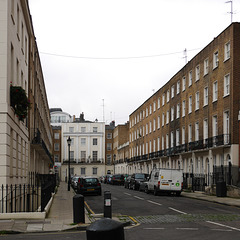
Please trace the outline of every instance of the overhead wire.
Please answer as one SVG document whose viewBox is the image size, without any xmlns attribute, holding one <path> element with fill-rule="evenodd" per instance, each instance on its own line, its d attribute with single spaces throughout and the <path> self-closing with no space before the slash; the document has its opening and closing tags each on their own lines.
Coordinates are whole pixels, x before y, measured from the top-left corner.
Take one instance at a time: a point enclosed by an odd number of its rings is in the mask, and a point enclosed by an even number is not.
<svg viewBox="0 0 240 240">
<path fill-rule="evenodd" d="M 179 51 L 179 52 L 166 53 L 153 55 L 134 56 L 124 57 L 95 57 L 79 56 L 75 56 L 60 54 L 53 53 L 41 52 L 39 53 L 41 54 L 53 56 L 59 57 L 72 58 L 82 59 L 95 60 L 120 60 L 135 59 L 152 58 L 165 56 L 178 54 L 183 53 L 183 51 Z M 195 51 L 200 49 L 202 48 L 197 48 L 195 49 L 186 50 L 189 52 L 190 51 Z"/>
</svg>

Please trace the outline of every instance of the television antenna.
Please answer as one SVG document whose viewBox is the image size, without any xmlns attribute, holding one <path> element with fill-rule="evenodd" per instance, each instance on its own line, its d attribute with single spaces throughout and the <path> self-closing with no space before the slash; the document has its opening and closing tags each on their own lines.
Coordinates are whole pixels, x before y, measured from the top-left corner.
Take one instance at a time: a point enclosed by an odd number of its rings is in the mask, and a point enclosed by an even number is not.
<svg viewBox="0 0 240 240">
<path fill-rule="evenodd" d="M 231 3 L 231 11 L 229 12 L 227 12 L 231 14 L 231 24 L 233 21 L 233 0 L 230 0 L 224 3 Z"/>
</svg>

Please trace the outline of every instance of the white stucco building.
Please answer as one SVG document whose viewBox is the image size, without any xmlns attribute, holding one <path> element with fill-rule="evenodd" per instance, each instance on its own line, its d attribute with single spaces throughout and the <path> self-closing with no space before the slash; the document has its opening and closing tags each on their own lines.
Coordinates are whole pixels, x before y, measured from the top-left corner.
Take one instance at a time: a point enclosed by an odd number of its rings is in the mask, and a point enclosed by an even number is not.
<svg viewBox="0 0 240 240">
<path fill-rule="evenodd" d="M 91 176 L 95 176 L 99 177 L 105 174 L 105 122 L 95 122 L 85 121 L 82 113 L 79 119 L 75 119 L 75 121 L 70 123 L 62 123 L 62 156 L 61 179 L 64 180 L 68 174 L 68 163 L 69 159 L 68 154 L 69 154 L 67 142 L 68 137 L 72 138 L 71 139 L 70 154 L 70 169 L 71 175 Z"/>
</svg>

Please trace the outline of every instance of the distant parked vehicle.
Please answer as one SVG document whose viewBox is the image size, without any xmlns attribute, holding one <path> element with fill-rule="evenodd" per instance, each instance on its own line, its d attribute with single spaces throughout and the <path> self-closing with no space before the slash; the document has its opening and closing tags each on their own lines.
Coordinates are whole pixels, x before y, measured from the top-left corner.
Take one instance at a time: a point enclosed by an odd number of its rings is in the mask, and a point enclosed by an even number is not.
<svg viewBox="0 0 240 240">
<path fill-rule="evenodd" d="M 140 184 L 140 182 L 145 182 L 147 179 L 149 175 L 144 173 L 134 173 L 136 174 L 132 174 L 129 184 L 129 188 L 135 190 L 139 190 Z"/>
<path fill-rule="evenodd" d="M 127 177 L 126 177 L 124 182 L 124 186 L 125 188 L 129 188 L 130 178 L 131 180 L 131 175 Z"/>
<path fill-rule="evenodd" d="M 179 169 L 160 169 L 154 168 L 151 173 L 148 181 L 145 190 L 146 193 L 153 192 L 155 196 L 156 195 L 161 192 L 165 192 L 170 194 L 175 192 L 177 196 L 180 196 L 182 190 L 183 182 L 183 171 Z"/>
<path fill-rule="evenodd" d="M 124 185 L 124 175 L 122 174 L 114 174 L 111 181 L 111 184 L 116 185 Z"/>
<path fill-rule="evenodd" d="M 71 180 L 71 184 L 73 189 L 76 190 L 77 188 L 78 178 L 79 180 L 80 176 L 73 176 Z"/>
<path fill-rule="evenodd" d="M 102 195 L 101 184 L 98 179 L 99 178 L 93 177 L 82 177 L 84 178 L 79 178 L 77 185 L 77 193 L 80 194 L 84 195 L 87 194 L 93 194 Z"/>
<path fill-rule="evenodd" d="M 145 191 L 145 189 L 147 185 L 147 182 L 149 181 L 141 181 L 139 187 L 139 191 Z"/>
</svg>

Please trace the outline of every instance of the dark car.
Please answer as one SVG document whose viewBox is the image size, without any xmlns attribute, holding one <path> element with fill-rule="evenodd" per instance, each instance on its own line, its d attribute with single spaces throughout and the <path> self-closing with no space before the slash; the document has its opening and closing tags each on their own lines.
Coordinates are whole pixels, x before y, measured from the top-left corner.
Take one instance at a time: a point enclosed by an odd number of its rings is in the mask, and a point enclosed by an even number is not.
<svg viewBox="0 0 240 240">
<path fill-rule="evenodd" d="M 122 174 L 114 174 L 111 181 L 111 184 L 116 185 L 124 185 L 124 175 Z"/>
<path fill-rule="evenodd" d="M 125 176 L 124 186 L 125 188 L 129 188 L 130 178 L 131 180 L 131 175 L 126 177 Z"/>
<path fill-rule="evenodd" d="M 139 190 L 140 191 L 145 191 L 145 190 L 147 186 L 148 181 L 140 181 Z"/>
<path fill-rule="evenodd" d="M 83 178 L 79 178 L 77 185 L 77 193 L 80 194 L 84 195 L 87 194 L 94 194 L 101 195 L 102 193 L 101 187 L 101 183 L 99 182 L 98 178 L 94 177 L 81 177 Z"/>
<path fill-rule="evenodd" d="M 136 174 L 132 174 L 129 184 L 129 188 L 135 190 L 139 190 L 140 184 L 140 182 L 144 182 L 148 180 L 147 179 L 149 175 L 150 174 L 140 173 L 134 173 Z"/>
</svg>

